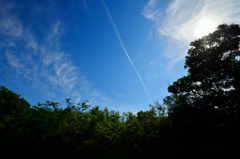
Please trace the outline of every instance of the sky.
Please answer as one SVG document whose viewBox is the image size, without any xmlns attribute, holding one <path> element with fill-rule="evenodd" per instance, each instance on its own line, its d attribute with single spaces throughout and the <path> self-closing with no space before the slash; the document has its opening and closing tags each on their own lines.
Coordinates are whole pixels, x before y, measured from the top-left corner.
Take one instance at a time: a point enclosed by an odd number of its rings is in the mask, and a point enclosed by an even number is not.
<svg viewBox="0 0 240 159">
<path fill-rule="evenodd" d="M 92 107 L 97 106 L 102 110 L 106 107 L 119 113 L 128 112 L 135 114 L 140 111 L 150 110 L 149 104 L 153 105 L 157 100 L 161 105 L 165 97 L 170 94 L 167 89 L 173 82 L 187 74 L 187 69 L 184 69 L 185 58 L 191 42 L 215 30 L 219 24 L 240 24 L 240 0 L 234 0 L 108 0 L 74 0 L 70 1 L 56 0 L 0 0 L 0 86 L 4 86 L 27 100 L 32 106 L 47 101 L 59 102 L 59 108 L 66 108 L 67 106 L 65 98 L 71 98 L 72 103 L 81 103 L 87 101 Z"/>
</svg>

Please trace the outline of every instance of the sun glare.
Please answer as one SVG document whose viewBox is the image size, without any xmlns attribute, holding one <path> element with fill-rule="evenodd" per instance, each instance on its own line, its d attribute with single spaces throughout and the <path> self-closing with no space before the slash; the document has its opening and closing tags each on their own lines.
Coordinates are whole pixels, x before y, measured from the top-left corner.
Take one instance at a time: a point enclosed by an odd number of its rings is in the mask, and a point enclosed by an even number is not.
<svg viewBox="0 0 240 159">
<path fill-rule="evenodd" d="M 197 38 L 200 38 L 206 35 L 207 35 L 212 32 L 216 29 L 217 25 L 216 21 L 215 21 L 211 19 L 205 18 L 200 19 L 197 23 L 194 31 L 194 33 Z"/>
</svg>

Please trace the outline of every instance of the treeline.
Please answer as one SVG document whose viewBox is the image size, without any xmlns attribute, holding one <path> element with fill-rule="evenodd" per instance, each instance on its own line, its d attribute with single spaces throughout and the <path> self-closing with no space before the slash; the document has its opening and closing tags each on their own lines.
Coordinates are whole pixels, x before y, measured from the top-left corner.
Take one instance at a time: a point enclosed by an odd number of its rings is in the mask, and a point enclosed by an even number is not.
<svg viewBox="0 0 240 159">
<path fill-rule="evenodd" d="M 47 101 L 37 106 L 32 106 L 24 99 L 15 93 L 2 86 L 0 92 L 0 137 L 2 155 L 12 157 L 11 155 L 22 156 L 26 158 L 114 158 L 120 159 L 145 158 L 157 158 L 184 157 L 189 156 L 193 158 L 200 157 L 212 157 L 216 158 L 224 155 L 240 157 L 240 128 L 240 75 L 239 77 L 240 63 L 239 59 L 240 53 L 239 49 L 240 39 L 240 26 L 234 24 L 228 25 L 224 24 L 218 26 L 216 31 L 191 43 L 186 57 L 185 68 L 188 68 L 188 75 L 181 78 L 168 87 L 168 91 L 172 94 L 163 98 L 163 104 L 155 103 L 155 105 L 150 105 L 151 109 L 145 112 L 139 111 L 136 116 L 131 113 L 124 113 L 121 117 L 118 112 L 110 111 L 106 108 L 100 111 L 98 105 L 89 110 L 90 106 L 85 102 L 76 104 L 71 103 L 70 99 L 66 99 L 67 107 L 64 109 L 58 108 L 58 103 L 51 102 Z"/>
<path fill-rule="evenodd" d="M 137 153 L 148 151 L 152 151 L 148 146 L 158 137 L 162 124 L 162 128 L 167 122 L 167 118 L 165 114 L 165 108 L 156 102 L 155 106 L 149 105 L 152 107 L 150 111 L 143 112 L 143 111 L 138 112 L 136 116 L 131 113 L 124 113 L 122 117 L 117 113 L 119 112 L 109 111 L 107 107 L 103 110 L 99 110 L 98 106 L 94 107 L 88 111 L 87 109 L 92 106 L 87 105 L 87 101 L 80 104 L 71 103 L 70 99 L 66 99 L 67 106 L 65 109 L 59 108 L 57 103 L 46 101 L 46 103 L 38 104 L 38 106 L 31 106 L 26 100 L 15 93 L 9 90 L 5 87 L 1 85 L 0 96 L 0 113 L 1 119 L 0 126 L 0 131 L 2 152 L 14 151 L 14 153 L 7 155 L 29 156 L 43 158 L 92 158 L 96 157 L 107 158 L 131 158 Z"/>
</svg>

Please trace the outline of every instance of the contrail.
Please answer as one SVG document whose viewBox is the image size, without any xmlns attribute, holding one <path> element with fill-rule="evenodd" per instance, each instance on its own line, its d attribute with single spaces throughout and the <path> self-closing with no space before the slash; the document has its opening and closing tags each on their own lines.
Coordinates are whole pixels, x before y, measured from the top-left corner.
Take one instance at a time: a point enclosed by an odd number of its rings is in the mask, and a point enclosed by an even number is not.
<svg viewBox="0 0 240 159">
<path fill-rule="evenodd" d="M 124 51 L 125 52 L 128 59 L 130 63 L 134 69 L 138 76 L 143 86 L 145 91 L 149 97 L 150 101 L 152 101 L 152 99 L 146 88 L 144 83 L 140 75 L 135 67 L 128 54 L 121 39 L 120 35 L 114 22 L 108 9 L 104 1 L 105 0 L 102 0 L 102 2 L 108 14 L 108 17 L 112 25 L 116 35 Z"/>
</svg>

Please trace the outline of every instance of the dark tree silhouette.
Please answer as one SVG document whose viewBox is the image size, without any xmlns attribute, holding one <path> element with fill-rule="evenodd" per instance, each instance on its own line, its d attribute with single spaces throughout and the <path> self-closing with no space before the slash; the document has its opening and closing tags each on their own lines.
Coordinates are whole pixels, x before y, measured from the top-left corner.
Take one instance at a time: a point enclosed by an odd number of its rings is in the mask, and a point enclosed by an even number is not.
<svg viewBox="0 0 240 159">
<path fill-rule="evenodd" d="M 240 26 L 233 24 L 229 25 L 223 24 L 218 26 L 216 31 L 195 41 L 190 44 L 191 47 L 188 51 L 184 68 L 188 68 L 188 75 L 181 78 L 168 87 L 168 91 L 173 94 L 164 98 L 164 104 L 168 105 L 169 109 L 169 116 L 175 126 L 179 130 L 179 134 L 183 134 L 184 138 L 189 139 L 190 142 L 185 141 L 192 150 L 211 151 L 233 151 L 237 152 L 239 138 L 237 134 L 240 131 L 238 130 L 240 115 L 240 75 L 239 77 L 240 63 L 239 57 L 240 55 L 239 47 L 240 37 Z"/>
</svg>

